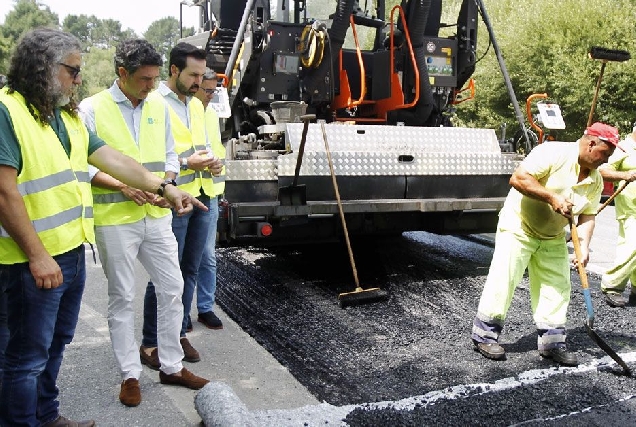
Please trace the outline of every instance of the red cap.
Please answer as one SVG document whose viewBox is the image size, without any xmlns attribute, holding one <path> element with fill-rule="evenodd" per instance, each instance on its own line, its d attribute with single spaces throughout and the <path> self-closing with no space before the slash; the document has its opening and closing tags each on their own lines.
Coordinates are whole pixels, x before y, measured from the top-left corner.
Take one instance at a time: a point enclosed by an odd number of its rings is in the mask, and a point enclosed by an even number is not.
<svg viewBox="0 0 636 427">
<path fill-rule="evenodd" d="M 619 133 L 617 128 L 611 126 L 603 123 L 596 122 L 586 129 L 584 133 L 585 135 L 594 136 L 605 142 L 608 142 L 618 147 L 619 139 Z"/>
</svg>

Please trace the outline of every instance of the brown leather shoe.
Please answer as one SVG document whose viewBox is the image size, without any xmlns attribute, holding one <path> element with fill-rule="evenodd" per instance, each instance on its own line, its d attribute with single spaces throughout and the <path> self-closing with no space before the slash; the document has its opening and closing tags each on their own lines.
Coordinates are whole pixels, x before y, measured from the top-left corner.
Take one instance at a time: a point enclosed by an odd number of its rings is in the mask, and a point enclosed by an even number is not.
<svg viewBox="0 0 636 427">
<path fill-rule="evenodd" d="M 191 363 L 195 363 L 200 361 L 200 356 L 197 350 L 191 345 L 189 341 L 186 337 L 181 337 L 180 341 L 184 354 L 183 360 Z"/>
<path fill-rule="evenodd" d="M 66 418 L 60 415 L 54 420 L 50 422 L 43 425 L 45 427 L 91 427 L 95 426 L 95 421 L 93 420 L 73 421 Z"/>
<path fill-rule="evenodd" d="M 160 382 L 167 385 L 177 385 L 186 387 L 195 390 L 201 389 L 203 387 L 209 382 L 209 380 L 199 377 L 189 371 L 185 368 L 181 368 L 183 369 L 178 373 L 168 375 L 161 370 L 159 374 Z"/>
<path fill-rule="evenodd" d="M 126 406 L 133 407 L 138 406 L 141 402 L 141 395 L 139 383 L 137 379 L 133 378 L 130 378 L 123 381 L 121 385 L 121 390 L 119 396 L 120 402 Z"/>
<path fill-rule="evenodd" d="M 140 357 L 141 363 L 145 365 L 154 370 L 158 371 L 160 368 L 160 362 L 158 356 L 158 351 L 156 347 L 150 352 L 150 356 L 145 351 L 149 348 L 140 345 Z"/>
</svg>

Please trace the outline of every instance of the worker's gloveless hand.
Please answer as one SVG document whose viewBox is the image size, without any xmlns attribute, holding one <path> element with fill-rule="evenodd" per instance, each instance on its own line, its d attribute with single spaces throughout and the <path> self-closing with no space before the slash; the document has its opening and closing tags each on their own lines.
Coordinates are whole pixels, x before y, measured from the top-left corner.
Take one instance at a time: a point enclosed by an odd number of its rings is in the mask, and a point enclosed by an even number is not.
<svg viewBox="0 0 636 427">
<path fill-rule="evenodd" d="M 152 205 L 163 208 L 167 208 L 169 209 L 172 207 L 169 201 L 162 197 L 156 196 L 155 195 L 154 201 L 153 199 Z"/>
<path fill-rule="evenodd" d="M 164 199 L 167 200 L 177 213 L 180 216 L 190 212 L 196 207 L 204 211 L 210 210 L 206 206 L 193 196 L 183 191 L 172 185 L 166 185 L 164 188 Z"/>
<path fill-rule="evenodd" d="M 148 194 L 144 191 L 132 187 L 126 186 L 121 189 L 121 191 L 126 197 L 134 202 L 138 205 L 141 206 L 147 203 L 152 201 L 152 199 L 149 199 Z M 155 195 L 150 195 L 153 196 Z"/>
<path fill-rule="evenodd" d="M 583 267 L 586 267 L 589 261 L 589 256 L 590 254 L 588 249 L 581 246 L 581 250 L 582 262 Z M 571 262 L 573 267 L 576 268 L 578 267 L 578 262 L 577 258 L 575 254 L 571 254 Z"/>
<path fill-rule="evenodd" d="M 625 179 L 624 180 L 628 182 L 634 182 L 632 181 L 636 180 L 636 170 L 631 170 L 626 172 L 627 175 Z"/>
<path fill-rule="evenodd" d="M 29 259 L 29 268 L 35 280 L 36 287 L 40 289 L 53 289 L 59 287 L 63 282 L 63 274 L 57 262 L 47 253 L 39 257 Z"/>
<path fill-rule="evenodd" d="M 187 158 L 187 165 L 188 169 L 197 170 L 203 170 L 212 166 L 214 163 L 219 161 L 207 150 L 198 150 Z"/>
<path fill-rule="evenodd" d="M 221 160 L 217 158 L 215 158 L 213 163 L 208 168 L 210 172 L 213 176 L 218 176 L 222 173 L 223 164 Z"/>
<path fill-rule="evenodd" d="M 554 194 L 551 200 L 551 206 L 554 211 L 568 218 L 571 218 L 573 202 L 569 199 L 559 194 Z"/>
</svg>

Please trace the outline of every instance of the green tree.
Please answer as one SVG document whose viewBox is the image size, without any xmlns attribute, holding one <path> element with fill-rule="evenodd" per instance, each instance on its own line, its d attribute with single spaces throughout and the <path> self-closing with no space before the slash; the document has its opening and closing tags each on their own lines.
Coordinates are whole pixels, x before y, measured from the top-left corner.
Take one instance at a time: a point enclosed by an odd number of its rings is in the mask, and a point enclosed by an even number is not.
<svg viewBox="0 0 636 427">
<path fill-rule="evenodd" d="M 97 18 L 93 15 L 90 16 L 82 14 L 80 15 L 67 15 L 62 24 L 63 30 L 69 32 L 77 37 L 81 41 L 84 48 L 85 49 L 93 44 L 93 38 L 92 33 L 97 25 Z"/>
<path fill-rule="evenodd" d="M 573 140 L 579 137 L 586 125 L 601 64 L 589 58 L 588 53 L 592 46 L 636 52 L 636 27 L 628 17 L 636 15 L 636 4 L 631 0 L 563 0 L 556 2 L 549 0 L 536 0 L 532 2 L 521 2 L 514 0 L 488 1 L 488 12 L 517 97 L 525 114 L 525 101 L 532 93 L 547 93 L 549 97 L 560 105 L 567 128 L 557 134 L 559 139 Z M 477 86 L 477 97 L 474 102 L 462 106 L 463 124 L 497 127 L 502 123 L 517 127 L 512 108 L 496 58 L 491 52 L 478 65 L 474 76 Z M 624 132 L 628 132 L 636 115 L 636 99 L 632 90 L 636 72 L 631 63 L 607 62 L 594 118 L 617 126 Z M 481 24 L 479 38 L 480 56 L 488 45 L 487 29 Z"/>
<path fill-rule="evenodd" d="M 121 30 L 121 22 L 110 19 L 101 20 L 94 15 L 89 16 L 85 15 L 68 15 L 64 20 L 63 25 L 63 29 L 73 34 L 80 39 L 86 51 L 94 47 L 99 47 L 105 49 L 112 47 L 124 39 L 133 37 L 137 37 L 132 29 Z"/>
<path fill-rule="evenodd" d="M 114 70 L 113 56 L 114 58 L 115 46 L 104 49 L 97 47 L 90 49 L 89 52 L 83 55 L 83 60 L 82 83 L 79 92 L 80 99 L 90 96 L 98 92 L 111 86 L 116 77 Z"/>
<path fill-rule="evenodd" d="M 178 41 L 180 37 L 180 30 L 179 21 L 173 17 L 166 17 L 151 23 L 146 32 L 143 34 L 145 39 L 153 45 L 156 50 L 160 53 L 165 61 L 169 57 L 169 53 L 172 48 Z M 167 75 L 166 66 L 162 71 L 162 78 L 165 79 Z"/>
<path fill-rule="evenodd" d="M 59 20 L 58 15 L 52 12 L 49 7 L 36 0 L 14 0 L 15 5 L 13 10 L 8 13 L 2 26 L 0 26 L 0 70 L 6 73 L 10 53 L 20 37 L 27 31 L 35 27 L 46 26 L 59 28 Z"/>
</svg>

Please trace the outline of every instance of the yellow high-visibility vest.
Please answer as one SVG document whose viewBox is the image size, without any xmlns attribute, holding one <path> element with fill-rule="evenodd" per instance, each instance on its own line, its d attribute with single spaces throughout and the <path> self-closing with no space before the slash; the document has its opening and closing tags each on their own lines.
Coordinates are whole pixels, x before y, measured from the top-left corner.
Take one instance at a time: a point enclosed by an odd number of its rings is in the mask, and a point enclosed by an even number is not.
<svg viewBox="0 0 636 427">
<path fill-rule="evenodd" d="M 95 243 L 94 231 L 92 200 L 88 171 L 88 131 L 79 118 L 62 110 L 61 116 L 70 138 L 71 149 L 69 158 L 55 132 L 49 125 L 44 126 L 32 116 L 22 95 L 16 92 L 8 95 L 6 88 L 0 91 L 0 100 L 8 109 L 20 147 L 23 166 L 17 177 L 17 185 L 34 228 L 47 251 L 52 256 L 63 254 L 79 246 L 84 242 Z M 28 257 L 0 224 L 0 264 L 14 264 L 28 261 Z"/>
<path fill-rule="evenodd" d="M 165 133 L 166 129 L 165 116 L 165 105 L 161 102 L 146 99 L 142 108 L 139 139 L 138 146 L 131 134 L 118 106 L 109 91 L 105 90 L 91 97 L 95 115 L 96 134 L 101 138 L 111 147 L 136 160 L 152 173 L 163 179 L 165 175 L 166 153 Z M 142 219 L 149 215 L 157 219 L 170 214 L 170 210 L 151 205 L 147 203 L 141 206 L 129 199 L 120 191 L 116 191 L 92 186 L 95 215 L 95 225 L 101 226 L 108 225 L 117 225 L 133 223 Z"/>
<path fill-rule="evenodd" d="M 212 195 L 214 197 L 223 194 L 225 189 L 225 184 L 226 172 L 225 168 L 226 150 L 220 138 L 219 125 L 219 119 L 217 113 L 212 107 L 208 107 L 205 111 L 206 129 L 209 140 L 214 153 L 222 162 L 224 166 L 220 175 L 212 177 L 214 184 L 214 189 Z"/>
<path fill-rule="evenodd" d="M 165 101 L 162 94 L 158 91 L 154 91 L 149 97 L 162 100 L 168 107 L 170 113 L 172 133 L 175 141 L 175 149 L 180 158 L 187 158 L 197 150 L 206 150 L 206 142 L 204 108 L 200 100 L 194 97 L 191 98 L 188 103 L 188 112 L 190 123 L 190 127 L 183 123 L 170 104 Z M 181 170 L 176 180 L 178 187 L 182 190 L 196 197 L 200 196 L 201 187 L 207 196 L 213 196 L 213 187 L 212 176 L 210 172 L 206 170 L 202 171 L 197 171 L 190 169 Z"/>
</svg>

